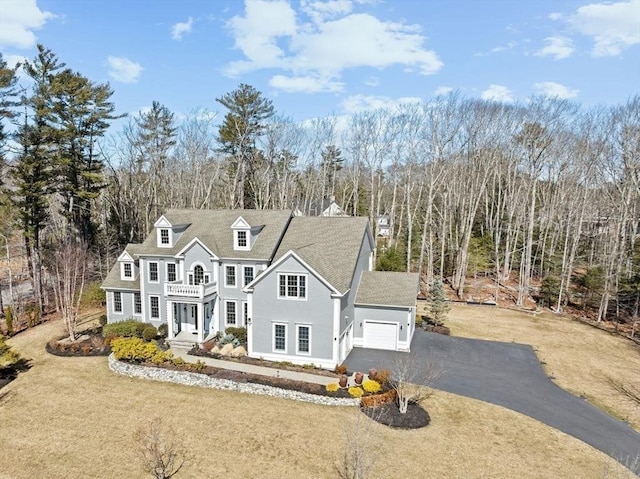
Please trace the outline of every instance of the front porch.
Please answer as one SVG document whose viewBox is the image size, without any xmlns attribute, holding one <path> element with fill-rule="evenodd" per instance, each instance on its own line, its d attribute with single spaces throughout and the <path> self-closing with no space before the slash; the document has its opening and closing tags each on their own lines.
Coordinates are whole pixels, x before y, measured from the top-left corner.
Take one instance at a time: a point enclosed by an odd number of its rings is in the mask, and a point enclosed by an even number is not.
<svg viewBox="0 0 640 479">
<path fill-rule="evenodd" d="M 213 293 L 203 297 L 202 299 L 184 296 L 180 298 L 167 298 L 167 340 L 172 344 L 181 344 L 191 347 L 195 344 L 201 344 L 218 332 L 217 319 L 219 315 L 219 303 L 217 294 Z"/>
<path fill-rule="evenodd" d="M 189 350 L 195 346 L 196 344 L 199 345 L 211 339 L 215 336 L 216 332 L 210 332 L 205 336 L 203 341 L 201 342 L 198 341 L 198 336 L 197 332 L 181 331 L 172 338 L 167 340 L 167 341 L 172 349 Z"/>
</svg>

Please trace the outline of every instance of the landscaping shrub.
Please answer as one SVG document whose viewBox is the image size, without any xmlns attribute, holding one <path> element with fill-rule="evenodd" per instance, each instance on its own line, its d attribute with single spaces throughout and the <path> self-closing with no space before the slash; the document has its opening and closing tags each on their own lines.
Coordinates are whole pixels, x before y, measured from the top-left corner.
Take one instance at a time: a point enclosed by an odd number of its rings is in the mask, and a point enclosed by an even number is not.
<svg viewBox="0 0 640 479">
<path fill-rule="evenodd" d="M 158 333 L 157 329 L 152 325 L 146 325 L 142 332 L 142 338 L 146 341 L 150 341 L 156 338 L 156 337 Z"/>
<path fill-rule="evenodd" d="M 25 313 L 27 320 L 27 327 L 30 328 L 37 326 L 41 322 L 40 311 L 38 307 L 33 304 L 26 306 Z"/>
<path fill-rule="evenodd" d="M 363 396 L 361 399 L 361 406 L 365 408 L 377 407 L 383 404 L 394 402 L 396 397 L 396 392 L 392 389 L 383 393 L 370 396 Z"/>
<path fill-rule="evenodd" d="M 339 384 L 337 383 L 330 383 L 326 385 L 326 391 L 329 392 L 335 392 L 339 390 Z"/>
<path fill-rule="evenodd" d="M 352 397 L 356 398 L 360 398 L 363 396 L 364 392 L 362 388 L 358 386 L 352 386 L 348 388 L 348 392 Z"/>
<path fill-rule="evenodd" d="M 381 389 L 381 385 L 379 382 L 372 380 L 367 379 L 363 382 L 362 386 L 364 390 L 365 391 L 373 394 L 378 393 Z"/>
<path fill-rule="evenodd" d="M 150 361 L 156 364 L 160 364 L 171 359 L 172 355 L 170 351 L 164 351 L 159 348 L 155 342 L 146 342 L 139 338 L 134 337 L 130 338 L 125 338 L 121 337 L 114 339 L 111 343 L 111 347 L 115 358 L 139 362 Z"/>
<path fill-rule="evenodd" d="M 100 316 L 99 320 L 99 324 L 103 327 L 107 324 L 108 318 L 107 320 L 107 315 L 104 314 Z"/>
<path fill-rule="evenodd" d="M 416 314 L 415 319 L 415 323 L 416 327 L 421 328 L 423 325 L 424 319 L 423 321 L 423 316 L 419 314 Z"/>
<path fill-rule="evenodd" d="M 202 372 L 206 368 L 206 364 L 203 361 L 199 360 L 195 363 L 193 363 L 189 364 L 189 370 L 196 372 Z"/>
<path fill-rule="evenodd" d="M 225 333 L 229 335 L 229 334 L 232 335 L 240 341 L 241 343 L 246 344 L 247 340 L 247 332 L 246 328 L 240 327 L 228 327 L 225 329 Z"/>
<path fill-rule="evenodd" d="M 105 338 L 111 334 L 120 337 L 135 337 L 142 338 L 143 331 L 148 324 L 132 319 L 113 323 L 105 325 L 102 330 L 102 334 Z"/>
<path fill-rule="evenodd" d="M 232 344 L 234 348 L 240 346 L 240 341 L 235 335 L 231 334 L 226 334 L 222 336 L 218 342 L 218 346 L 221 347 L 228 344 Z"/>
<path fill-rule="evenodd" d="M 159 336 L 164 339 L 165 338 L 168 336 L 168 325 L 165 323 L 164 323 L 159 326 L 157 331 Z"/>
<path fill-rule="evenodd" d="M 186 364 L 185 360 L 183 358 L 179 357 L 176 357 L 172 359 L 172 361 L 173 365 L 178 366 L 182 366 Z"/>
</svg>

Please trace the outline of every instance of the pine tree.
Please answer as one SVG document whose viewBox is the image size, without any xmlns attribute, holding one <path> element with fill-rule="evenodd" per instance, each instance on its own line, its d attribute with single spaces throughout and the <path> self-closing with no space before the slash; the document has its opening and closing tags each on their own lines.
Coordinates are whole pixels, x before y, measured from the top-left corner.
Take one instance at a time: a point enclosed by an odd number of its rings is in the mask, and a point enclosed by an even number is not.
<svg viewBox="0 0 640 479">
<path fill-rule="evenodd" d="M 430 308 L 431 316 L 437 325 L 441 325 L 445 321 L 450 308 L 446 300 L 446 296 L 444 290 L 442 281 L 437 277 L 433 282 L 429 296 Z"/>
<path fill-rule="evenodd" d="M 256 144 L 257 139 L 264 133 L 266 121 L 274 115 L 274 108 L 271 101 L 262 97 L 261 93 L 252 86 L 241 83 L 237 89 L 215 100 L 229 109 L 218 131 L 218 140 L 221 146 L 221 151 L 231 156 L 231 175 L 236 178 L 239 192 L 238 199 L 244 208 L 256 208 L 255 178 L 256 164 L 260 157 L 257 151 Z"/>
<path fill-rule="evenodd" d="M 0 189 L 3 185 L 5 158 L 5 145 L 7 137 L 5 130 L 5 120 L 10 120 L 16 116 L 16 112 L 12 109 L 19 104 L 15 99 L 18 93 L 17 84 L 17 78 L 16 71 L 19 66 L 19 64 L 10 69 L 2 56 L 2 52 L 0 52 Z"/>
</svg>

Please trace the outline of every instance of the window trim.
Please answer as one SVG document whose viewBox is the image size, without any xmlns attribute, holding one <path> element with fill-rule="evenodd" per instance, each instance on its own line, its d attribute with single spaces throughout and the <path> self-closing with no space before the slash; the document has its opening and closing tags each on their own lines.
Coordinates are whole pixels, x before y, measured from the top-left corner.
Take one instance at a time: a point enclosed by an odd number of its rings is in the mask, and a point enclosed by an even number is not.
<svg viewBox="0 0 640 479">
<path fill-rule="evenodd" d="M 279 354 L 287 354 L 288 338 L 288 323 L 278 322 L 272 322 L 272 335 L 271 333 L 272 340 L 272 352 Z M 284 326 L 284 349 L 276 349 L 276 326 Z"/>
<path fill-rule="evenodd" d="M 241 228 L 243 229 L 234 229 L 234 250 L 245 251 L 250 251 L 251 247 L 250 229 Z M 245 235 L 246 245 L 241 247 L 240 243 L 239 233 L 244 233 Z"/>
<path fill-rule="evenodd" d="M 118 291 L 114 291 L 113 294 L 113 312 L 116 313 L 121 314 L 123 311 L 122 292 Z M 119 305 L 119 308 L 116 307 Z"/>
<path fill-rule="evenodd" d="M 149 298 L 149 318 L 152 320 L 160 320 L 161 318 L 160 297 L 161 296 L 155 295 L 150 295 Z M 156 316 L 153 315 L 153 299 L 157 299 L 158 304 L 157 305 L 158 315 Z"/>
<path fill-rule="evenodd" d="M 312 341 L 311 343 L 312 333 L 312 326 L 309 324 L 296 324 L 296 354 L 299 355 L 311 356 L 311 347 Z M 308 344 L 308 351 L 300 351 L 300 328 L 308 328 L 308 336 L 307 340 Z"/>
<path fill-rule="evenodd" d="M 122 269 L 121 273 L 122 275 L 122 279 L 128 281 L 133 281 L 134 279 L 134 272 L 133 263 L 128 261 L 121 263 L 122 265 Z M 127 275 L 127 266 L 129 271 L 129 275 Z"/>
<path fill-rule="evenodd" d="M 238 327 L 238 315 L 237 300 L 225 300 L 225 314 L 224 318 L 226 327 Z M 233 303 L 233 308 L 234 322 L 232 323 L 229 322 L 229 305 Z"/>
<path fill-rule="evenodd" d="M 136 315 L 142 315 L 142 298 L 141 293 L 137 292 L 133 292 L 133 314 Z"/>
<path fill-rule="evenodd" d="M 277 273 L 277 298 L 279 299 L 299 301 L 308 301 L 308 274 L 304 273 L 283 273 Z M 294 276 L 298 278 L 296 287 L 298 291 L 298 296 L 289 295 L 289 289 L 288 278 Z M 305 279 L 304 291 L 305 293 L 303 297 L 300 296 L 299 291 L 300 291 L 299 280 L 300 277 L 304 277 Z M 285 295 L 281 295 L 281 278 L 285 278 Z"/>
<path fill-rule="evenodd" d="M 156 261 L 150 261 L 149 260 L 147 269 L 148 271 L 148 278 L 147 278 L 149 283 L 158 283 L 160 282 L 159 277 L 160 279 L 159 270 L 159 263 Z M 151 268 L 155 263 L 155 272 L 156 278 L 154 281 L 152 278 L 152 273 Z"/>
<path fill-rule="evenodd" d="M 232 265 L 226 264 L 224 270 L 224 287 L 227 288 L 237 288 L 238 281 L 237 272 L 237 265 Z M 232 284 L 228 283 L 228 277 L 227 268 L 233 268 L 234 283 Z"/>
<path fill-rule="evenodd" d="M 248 320 L 248 301 L 241 301 L 242 319 L 242 327 L 246 327 Z"/>
<path fill-rule="evenodd" d="M 160 248 L 171 248 L 173 245 L 173 233 L 172 228 L 168 227 L 157 227 L 157 246 Z M 166 236 L 167 242 L 163 242 L 163 234 L 166 230 Z"/>
<path fill-rule="evenodd" d="M 255 266 L 251 265 L 247 266 L 248 265 L 243 265 L 242 268 L 242 277 L 243 287 L 245 287 L 251 282 L 255 279 Z M 246 273 L 245 271 L 249 269 L 251 269 L 252 273 L 251 277 L 252 277 L 251 281 L 247 282 L 246 279 Z"/>
<path fill-rule="evenodd" d="M 178 277 L 177 274 L 177 264 L 173 262 L 170 262 L 166 263 L 166 278 L 167 282 L 171 282 L 176 281 Z M 169 266 L 173 266 L 173 279 L 171 279 L 171 274 L 169 270 Z"/>
</svg>

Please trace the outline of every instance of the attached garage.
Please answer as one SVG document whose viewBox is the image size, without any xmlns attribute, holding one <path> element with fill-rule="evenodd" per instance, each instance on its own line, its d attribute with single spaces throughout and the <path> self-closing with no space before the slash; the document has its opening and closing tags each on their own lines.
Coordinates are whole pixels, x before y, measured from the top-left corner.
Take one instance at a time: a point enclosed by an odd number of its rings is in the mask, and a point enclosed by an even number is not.
<svg viewBox="0 0 640 479">
<path fill-rule="evenodd" d="M 416 298 L 418 290 L 418 274 L 409 273 L 367 271 L 362 273 L 354 307 L 354 346 L 376 349 L 400 351 L 409 351 L 411 342 L 415 328 Z"/>
<path fill-rule="evenodd" d="M 398 341 L 398 324 L 363 320 L 363 347 L 376 349 L 391 350 L 396 350 Z"/>
</svg>

